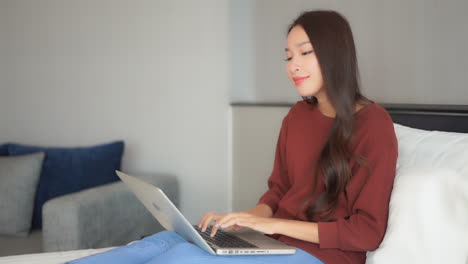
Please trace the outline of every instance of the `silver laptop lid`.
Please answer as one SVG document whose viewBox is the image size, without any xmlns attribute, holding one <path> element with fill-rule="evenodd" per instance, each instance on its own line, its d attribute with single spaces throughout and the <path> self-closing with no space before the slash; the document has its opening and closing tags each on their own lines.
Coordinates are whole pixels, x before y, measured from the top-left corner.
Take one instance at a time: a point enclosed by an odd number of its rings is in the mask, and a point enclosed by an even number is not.
<svg viewBox="0 0 468 264">
<path fill-rule="evenodd" d="M 123 173 L 119 171 L 115 171 L 119 177 L 133 192 L 137 197 L 150 212 L 160 223 L 165 228 L 170 231 L 175 231 L 185 239 L 197 245 L 203 249 L 215 255 L 214 251 L 207 243 L 197 232 L 188 221 L 180 212 L 160 188 L 156 187 L 137 178 Z"/>
</svg>

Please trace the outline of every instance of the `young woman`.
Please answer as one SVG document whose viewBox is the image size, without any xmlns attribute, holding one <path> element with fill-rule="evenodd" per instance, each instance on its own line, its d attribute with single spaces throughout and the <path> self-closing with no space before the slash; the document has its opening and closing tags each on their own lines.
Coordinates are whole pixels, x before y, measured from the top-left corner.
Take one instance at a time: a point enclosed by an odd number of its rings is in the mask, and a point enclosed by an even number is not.
<svg viewBox="0 0 468 264">
<path fill-rule="evenodd" d="M 214 236 L 219 229 L 241 229 L 246 227 L 260 231 L 297 248 L 297 254 L 285 256 L 213 256 L 185 240 L 173 232 L 165 231 L 128 246 L 79 260 L 71 263 L 160 263 L 302 263 L 350 264 L 365 263 L 366 251 L 376 250 L 382 240 L 386 229 L 390 196 L 395 174 L 397 155 L 397 143 L 391 118 L 382 107 L 362 96 L 359 87 L 357 60 L 352 32 L 346 19 L 335 11 L 311 11 L 301 14 L 289 27 L 285 51 L 287 75 L 303 99 L 295 104 L 283 120 L 277 146 L 274 167 L 268 182 L 269 189 L 259 200 L 258 204 L 248 211 L 223 214 L 209 212 L 202 216 L 199 226 L 204 232 L 210 224 L 214 224 L 211 235 Z"/>
</svg>

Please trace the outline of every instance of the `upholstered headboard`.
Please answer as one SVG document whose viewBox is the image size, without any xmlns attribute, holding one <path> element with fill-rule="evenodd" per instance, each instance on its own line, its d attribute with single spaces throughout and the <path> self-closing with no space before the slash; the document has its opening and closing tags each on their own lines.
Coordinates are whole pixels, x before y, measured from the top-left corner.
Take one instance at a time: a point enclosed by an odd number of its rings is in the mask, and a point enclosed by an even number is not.
<svg viewBox="0 0 468 264">
<path fill-rule="evenodd" d="M 411 127 L 428 130 L 434 130 L 454 132 L 468 133 L 468 105 L 434 105 L 412 104 L 382 104 L 391 115 L 394 122 L 400 124 Z"/>
</svg>

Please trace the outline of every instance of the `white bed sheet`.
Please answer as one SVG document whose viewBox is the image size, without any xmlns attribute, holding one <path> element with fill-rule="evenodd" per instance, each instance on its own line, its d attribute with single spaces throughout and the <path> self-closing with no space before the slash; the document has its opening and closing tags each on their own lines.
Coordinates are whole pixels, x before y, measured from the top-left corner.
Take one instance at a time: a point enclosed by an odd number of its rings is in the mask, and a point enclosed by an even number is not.
<svg viewBox="0 0 468 264">
<path fill-rule="evenodd" d="M 68 261 L 80 258 L 99 253 L 107 251 L 115 247 L 107 247 L 109 248 L 92 249 L 74 250 L 70 251 L 54 252 L 44 253 L 30 254 L 18 255 L 12 256 L 0 257 L 0 264 L 61 264 Z"/>
</svg>

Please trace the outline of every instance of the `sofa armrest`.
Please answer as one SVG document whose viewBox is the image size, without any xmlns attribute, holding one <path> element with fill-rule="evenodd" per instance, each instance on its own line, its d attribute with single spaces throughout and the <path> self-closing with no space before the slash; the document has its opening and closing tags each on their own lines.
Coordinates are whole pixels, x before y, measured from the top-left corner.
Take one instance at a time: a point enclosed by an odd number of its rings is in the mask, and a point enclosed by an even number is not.
<svg viewBox="0 0 468 264">
<path fill-rule="evenodd" d="M 124 183 L 119 181 L 55 198 L 48 201 L 43 208 L 43 243 L 45 252 L 117 246 L 123 245 L 151 234 L 165 230 L 148 211 Z M 178 207 L 178 185 L 175 177 L 163 175 L 140 177 L 144 180 L 161 188 Z"/>
</svg>

